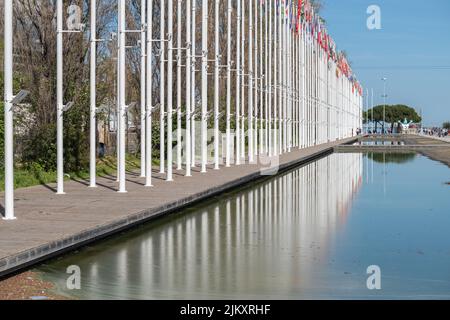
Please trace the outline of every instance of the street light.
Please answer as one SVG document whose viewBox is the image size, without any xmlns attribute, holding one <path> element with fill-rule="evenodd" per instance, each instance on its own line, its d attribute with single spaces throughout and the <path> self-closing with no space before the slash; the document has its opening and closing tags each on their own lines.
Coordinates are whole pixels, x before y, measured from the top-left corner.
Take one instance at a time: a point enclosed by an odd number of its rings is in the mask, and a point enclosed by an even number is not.
<svg viewBox="0 0 450 320">
<path fill-rule="evenodd" d="M 383 134 L 385 133 L 385 129 L 386 115 L 386 97 L 387 99 L 386 90 L 386 84 L 387 78 L 385 77 L 384 76 L 381 80 L 383 81 L 384 87 L 384 92 L 383 96 L 382 96 L 384 100 L 383 113 L 383 127 L 382 125 L 383 130 Z"/>
</svg>

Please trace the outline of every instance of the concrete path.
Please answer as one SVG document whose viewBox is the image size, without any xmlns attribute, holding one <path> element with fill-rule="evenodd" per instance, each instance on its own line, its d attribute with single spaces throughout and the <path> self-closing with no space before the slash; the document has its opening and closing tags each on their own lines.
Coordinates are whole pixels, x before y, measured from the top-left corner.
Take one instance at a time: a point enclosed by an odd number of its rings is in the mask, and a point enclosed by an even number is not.
<svg viewBox="0 0 450 320">
<path fill-rule="evenodd" d="M 61 196 L 54 193 L 55 185 L 38 186 L 16 190 L 15 197 L 15 212 L 18 219 L 14 221 L 0 221 L 0 277 L 14 271 L 128 228 L 223 192 L 262 177 L 260 172 L 268 165 L 253 165 L 248 164 L 217 170 L 209 169 L 207 174 L 200 174 L 197 168 L 190 178 L 184 177 L 184 171 L 174 171 L 174 182 L 165 182 L 163 176 L 156 173 L 153 180 L 154 188 L 144 188 L 144 179 L 131 171 L 127 176 L 127 194 L 117 194 L 117 184 L 114 176 L 98 178 L 98 189 L 87 188 L 88 182 L 83 180 L 66 182 L 65 187 L 66 195 Z M 331 152 L 336 145 L 356 142 L 354 138 L 290 152 L 279 159 L 279 170 L 283 171 Z"/>
</svg>

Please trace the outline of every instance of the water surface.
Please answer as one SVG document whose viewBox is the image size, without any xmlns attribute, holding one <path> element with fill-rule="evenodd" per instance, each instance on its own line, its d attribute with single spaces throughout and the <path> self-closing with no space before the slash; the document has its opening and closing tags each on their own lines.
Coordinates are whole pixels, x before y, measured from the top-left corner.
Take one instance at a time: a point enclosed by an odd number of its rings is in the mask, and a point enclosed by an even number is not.
<svg viewBox="0 0 450 320">
<path fill-rule="evenodd" d="M 55 283 L 59 293 L 75 298 L 94 299 L 335 299 L 450 298 L 450 187 L 444 183 L 450 181 L 450 171 L 448 167 L 416 154 L 343 154 L 330 155 L 313 163 L 232 193 L 226 194 L 183 212 L 152 222 L 139 228 L 44 264 L 37 269 L 45 279 Z M 68 290 L 66 268 L 74 264 L 81 268 L 81 290 Z M 367 270 L 372 264 L 381 267 L 381 290 L 367 290 Z"/>
</svg>

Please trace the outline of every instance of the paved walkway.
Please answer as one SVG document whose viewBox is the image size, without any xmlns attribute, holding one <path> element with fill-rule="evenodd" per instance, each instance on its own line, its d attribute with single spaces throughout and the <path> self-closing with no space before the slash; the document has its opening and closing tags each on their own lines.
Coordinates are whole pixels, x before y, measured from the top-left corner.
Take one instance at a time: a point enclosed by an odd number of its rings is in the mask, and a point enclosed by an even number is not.
<svg viewBox="0 0 450 320">
<path fill-rule="evenodd" d="M 428 138 L 441 141 L 445 142 L 450 143 L 450 136 L 444 137 L 433 136 L 425 135 L 417 135 L 424 138 Z"/>
<path fill-rule="evenodd" d="M 65 187 L 66 195 L 61 196 L 54 193 L 55 185 L 39 186 L 15 190 L 15 212 L 18 219 L 14 221 L 0 221 L 0 276 L 82 245 L 191 204 L 251 181 L 261 178 L 261 170 L 265 166 L 247 164 L 218 170 L 209 170 L 207 174 L 200 174 L 196 168 L 191 178 L 184 177 L 184 171 L 174 171 L 174 182 L 166 182 L 163 176 L 156 174 L 153 180 L 154 188 L 144 188 L 144 179 L 131 172 L 127 175 L 127 194 L 117 194 L 117 182 L 114 176 L 98 178 L 98 188 L 92 189 L 87 187 L 88 182 L 83 180 L 66 182 Z M 339 142 L 335 142 L 300 150 L 285 154 L 279 159 L 281 171 L 306 162 L 333 150 L 333 146 L 354 141 L 356 139 L 347 139 Z"/>
</svg>

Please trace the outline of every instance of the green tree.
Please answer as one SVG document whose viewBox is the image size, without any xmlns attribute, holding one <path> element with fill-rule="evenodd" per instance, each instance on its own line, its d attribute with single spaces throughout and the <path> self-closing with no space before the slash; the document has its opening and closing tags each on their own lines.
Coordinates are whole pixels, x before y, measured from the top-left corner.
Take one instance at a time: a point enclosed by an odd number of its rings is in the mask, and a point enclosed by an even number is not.
<svg viewBox="0 0 450 320">
<path fill-rule="evenodd" d="M 450 130 L 450 121 L 445 122 L 443 124 L 443 128 L 449 130 Z"/>
<path fill-rule="evenodd" d="M 405 118 L 414 122 L 415 123 L 419 123 L 423 120 L 421 118 L 415 109 L 406 105 L 400 104 L 394 105 L 386 105 L 385 113 L 385 117 L 386 123 L 390 124 L 393 131 L 394 124 L 404 120 Z M 384 105 L 379 105 L 365 112 L 364 113 L 364 119 L 372 120 L 372 113 L 373 115 L 373 120 L 375 123 L 377 130 L 378 124 L 382 125 L 384 117 Z"/>
</svg>

